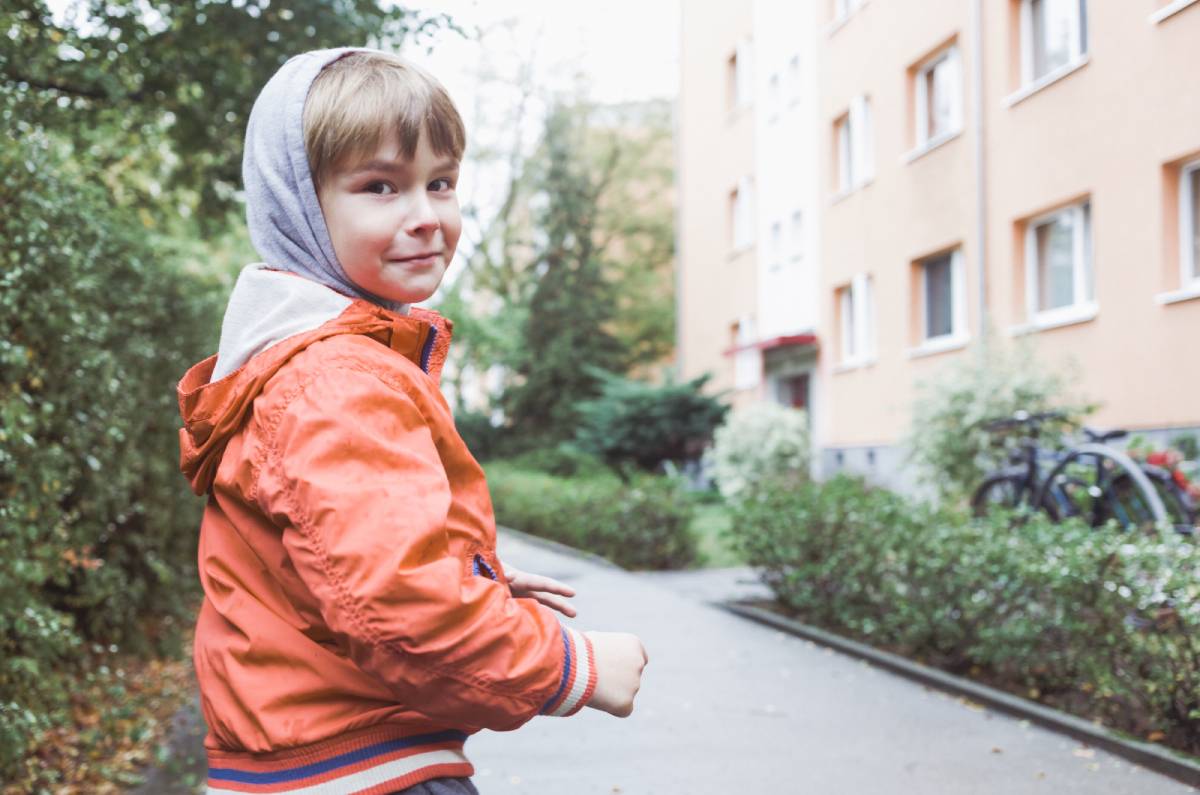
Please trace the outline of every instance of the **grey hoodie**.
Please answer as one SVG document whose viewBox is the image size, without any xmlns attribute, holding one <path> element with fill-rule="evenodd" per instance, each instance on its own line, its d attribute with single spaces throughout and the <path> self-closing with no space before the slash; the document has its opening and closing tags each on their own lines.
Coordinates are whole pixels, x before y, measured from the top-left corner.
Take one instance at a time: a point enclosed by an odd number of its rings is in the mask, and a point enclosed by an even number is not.
<svg viewBox="0 0 1200 795">
<path fill-rule="evenodd" d="M 346 297 L 361 298 L 405 315 L 409 306 L 386 300 L 358 287 L 347 277 L 336 256 L 315 189 L 304 144 L 303 109 L 310 88 L 321 68 L 353 52 L 378 52 L 365 48 L 339 48 L 306 52 L 290 58 L 265 85 L 254 104 L 248 122 L 242 168 L 250 238 L 263 262 L 247 265 L 239 278 L 224 317 L 214 381 L 238 368 L 253 355 L 295 333 L 302 332 L 335 316 L 350 303 Z M 287 271 L 316 284 L 306 284 L 270 271 Z"/>
</svg>

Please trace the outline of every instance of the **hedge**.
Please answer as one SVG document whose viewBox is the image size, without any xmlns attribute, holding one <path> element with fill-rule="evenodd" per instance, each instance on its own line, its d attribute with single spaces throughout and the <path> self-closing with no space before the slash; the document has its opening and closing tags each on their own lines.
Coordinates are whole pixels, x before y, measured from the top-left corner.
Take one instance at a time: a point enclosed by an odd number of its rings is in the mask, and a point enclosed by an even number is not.
<svg viewBox="0 0 1200 795">
<path fill-rule="evenodd" d="M 689 529 L 694 503 L 678 486 L 664 477 L 635 476 L 627 483 L 608 473 L 577 477 L 560 477 L 498 461 L 485 467 L 498 523 L 601 555 L 628 569 L 681 569 L 695 563 L 698 557 L 697 541 Z"/>
<path fill-rule="evenodd" d="M 0 779 L 8 779 L 37 733 L 67 720 L 68 696 L 92 653 L 121 650 L 157 654 L 177 649 L 196 589 L 195 557 L 198 505 L 178 471 L 178 413 L 173 387 L 187 366 L 213 349 L 220 312 L 216 284 L 177 269 L 140 219 L 116 209 L 103 187 L 81 178 L 67 154 L 37 135 L 9 140 L 0 152 L 0 416 Z M 150 638 L 141 629 L 150 617 L 164 631 Z"/>
<path fill-rule="evenodd" d="M 927 507 L 844 476 L 827 482 L 762 488 L 741 502 L 734 514 L 733 539 L 750 564 L 759 567 L 781 603 L 802 620 L 959 673 L 971 673 L 1047 703 L 1192 753 L 1200 752 L 1200 554 L 1190 537 L 1131 534 L 1112 526 L 1097 531 L 1078 521 L 1055 525 L 1041 516 L 995 516 L 979 521 L 953 510 Z"/>
</svg>

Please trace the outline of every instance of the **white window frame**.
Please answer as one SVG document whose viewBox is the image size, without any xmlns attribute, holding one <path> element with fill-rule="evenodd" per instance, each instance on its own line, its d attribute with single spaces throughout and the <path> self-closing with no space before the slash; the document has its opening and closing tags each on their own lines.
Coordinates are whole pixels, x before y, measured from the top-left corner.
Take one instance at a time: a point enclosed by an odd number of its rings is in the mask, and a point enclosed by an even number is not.
<svg viewBox="0 0 1200 795">
<path fill-rule="evenodd" d="M 798 208 L 793 210 L 790 216 L 789 239 L 789 254 L 791 259 L 797 261 L 802 259 L 804 255 L 804 211 Z"/>
<path fill-rule="evenodd" d="M 875 351 L 875 327 L 873 286 L 871 276 L 865 273 L 854 275 L 850 283 L 838 289 L 840 324 L 840 368 L 845 369 L 866 365 L 874 361 Z"/>
<path fill-rule="evenodd" d="M 838 195 L 846 194 L 868 185 L 874 178 L 873 139 L 873 128 L 870 101 L 866 95 L 859 95 L 853 99 L 846 114 L 838 118 L 835 124 L 838 147 Z"/>
<path fill-rule="evenodd" d="M 761 382 L 762 356 L 757 346 L 753 317 L 748 314 L 738 318 L 734 357 L 734 385 L 737 390 L 755 389 Z"/>
<path fill-rule="evenodd" d="M 844 22 L 865 4 L 866 0 L 834 0 L 834 15 L 833 24 L 837 25 Z"/>
<path fill-rule="evenodd" d="M 774 272 L 780 270 L 785 259 L 783 251 L 783 225 L 782 220 L 777 220 L 771 224 L 770 231 L 770 240 L 769 261 L 768 266 L 770 271 Z"/>
<path fill-rule="evenodd" d="M 922 150 L 931 148 L 953 137 L 961 132 L 963 123 L 963 87 L 961 57 L 957 44 L 950 46 L 933 56 L 918 69 L 916 77 L 916 140 L 918 149 Z M 929 130 L 929 112 L 928 79 L 933 70 L 943 63 L 948 64 L 951 69 L 951 116 L 948 129 L 935 135 Z"/>
<path fill-rule="evenodd" d="M 779 72 L 773 72 L 768 80 L 767 93 L 768 117 L 768 123 L 774 123 L 778 121 L 782 104 L 782 100 L 781 77 Z"/>
<path fill-rule="evenodd" d="M 952 251 L 928 257 L 919 261 L 921 272 L 921 300 L 919 310 L 921 314 L 921 348 L 937 348 L 965 342 L 967 334 L 964 264 L 961 247 Z M 945 257 L 948 253 L 950 258 L 950 279 L 951 327 L 948 333 L 931 336 L 928 324 L 928 311 L 929 287 L 927 266 L 933 261 Z"/>
<path fill-rule="evenodd" d="M 795 105 L 801 100 L 801 68 L 800 53 L 795 53 L 791 57 L 786 68 L 786 81 L 787 101 L 789 105 Z"/>
<path fill-rule="evenodd" d="M 1094 297 L 1094 269 L 1091 238 L 1092 226 L 1089 199 L 1028 220 L 1025 232 L 1025 271 L 1027 315 L 1033 328 L 1044 328 L 1089 320 L 1097 315 L 1098 307 Z M 1039 309 L 1040 265 L 1037 256 L 1037 229 L 1067 214 L 1073 215 L 1073 241 L 1072 284 L 1073 300 L 1071 304 L 1044 310 Z"/>
<path fill-rule="evenodd" d="M 733 193 L 734 197 L 732 212 L 732 251 L 739 252 L 750 247 L 754 244 L 754 225 L 753 182 L 752 178 L 745 176 L 740 179 Z"/>
<path fill-rule="evenodd" d="M 1200 232 L 1194 225 L 1196 203 L 1200 201 L 1200 197 L 1191 191 L 1191 182 L 1193 175 L 1200 171 L 1200 159 L 1186 164 L 1180 169 L 1179 186 L 1179 210 L 1180 214 L 1178 227 L 1180 240 L 1180 289 L 1189 291 L 1200 290 L 1200 256 L 1196 255 L 1195 241 Z"/>
<path fill-rule="evenodd" d="M 1070 49 L 1067 62 L 1040 75 L 1034 73 L 1036 61 L 1035 52 L 1036 44 L 1033 40 L 1033 0 L 1021 0 L 1020 20 L 1021 28 L 1021 64 L 1022 86 L 1028 89 L 1038 85 L 1048 84 L 1076 68 L 1085 60 L 1088 50 L 1087 15 L 1084 9 L 1087 0 L 1073 0 L 1076 9 L 1069 44 Z"/>
<path fill-rule="evenodd" d="M 734 92 L 733 111 L 737 112 L 752 106 L 753 86 L 752 62 L 753 56 L 752 43 L 748 38 L 737 43 L 734 58 L 734 65 L 733 86 Z"/>
</svg>

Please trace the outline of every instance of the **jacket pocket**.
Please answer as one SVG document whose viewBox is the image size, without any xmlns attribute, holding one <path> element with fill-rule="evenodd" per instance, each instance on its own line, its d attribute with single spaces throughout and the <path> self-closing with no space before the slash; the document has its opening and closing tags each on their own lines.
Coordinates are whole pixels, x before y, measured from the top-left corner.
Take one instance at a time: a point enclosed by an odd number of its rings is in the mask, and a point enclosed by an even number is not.
<svg viewBox="0 0 1200 795">
<path fill-rule="evenodd" d="M 477 553 L 473 559 L 473 573 L 477 576 L 486 576 L 495 581 L 498 580 L 496 573 L 490 564 L 486 561 L 482 555 Z"/>
</svg>

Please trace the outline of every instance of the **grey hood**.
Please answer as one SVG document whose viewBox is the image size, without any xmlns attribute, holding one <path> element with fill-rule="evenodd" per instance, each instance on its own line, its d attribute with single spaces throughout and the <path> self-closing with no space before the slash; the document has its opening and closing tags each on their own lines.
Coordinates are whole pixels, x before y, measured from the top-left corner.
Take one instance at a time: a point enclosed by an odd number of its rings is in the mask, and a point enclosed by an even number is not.
<svg viewBox="0 0 1200 795">
<path fill-rule="evenodd" d="M 254 104 L 248 121 L 242 168 L 249 231 L 253 245 L 267 267 L 297 274 L 348 296 L 362 298 L 396 312 L 407 313 L 408 306 L 383 299 L 359 288 L 347 277 L 336 256 L 320 206 L 308 162 L 302 126 L 304 105 L 311 85 L 322 68 L 345 55 L 356 52 L 377 52 L 364 48 L 339 48 L 306 52 L 289 59 L 265 85 Z"/>
</svg>

